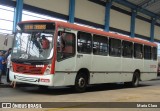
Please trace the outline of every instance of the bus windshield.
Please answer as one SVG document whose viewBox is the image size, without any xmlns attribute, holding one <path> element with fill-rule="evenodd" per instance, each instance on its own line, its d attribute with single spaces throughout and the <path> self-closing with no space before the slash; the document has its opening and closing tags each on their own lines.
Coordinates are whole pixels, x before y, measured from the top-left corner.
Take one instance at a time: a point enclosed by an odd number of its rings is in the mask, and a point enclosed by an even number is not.
<svg viewBox="0 0 160 111">
<path fill-rule="evenodd" d="M 14 39 L 13 49 L 12 56 L 12 61 L 13 59 L 20 60 L 24 60 L 22 61 L 29 60 L 42 60 L 51 59 L 53 55 L 53 41 L 54 29 L 50 30 L 46 29 L 35 29 L 23 30 L 22 26 L 18 28 L 21 30 L 18 30 L 17 28 L 17 32 Z"/>
</svg>

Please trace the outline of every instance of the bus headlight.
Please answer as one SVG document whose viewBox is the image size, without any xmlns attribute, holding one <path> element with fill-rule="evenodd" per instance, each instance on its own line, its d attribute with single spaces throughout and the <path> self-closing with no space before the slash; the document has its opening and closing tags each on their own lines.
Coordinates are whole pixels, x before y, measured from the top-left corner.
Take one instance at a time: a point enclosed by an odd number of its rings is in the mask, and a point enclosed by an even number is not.
<svg viewBox="0 0 160 111">
<path fill-rule="evenodd" d="M 51 65 L 48 65 L 44 73 L 44 75 L 46 75 L 50 74 L 51 70 Z"/>
<path fill-rule="evenodd" d="M 44 73 L 44 75 L 46 75 L 50 74 L 50 69 L 46 69 Z"/>
</svg>

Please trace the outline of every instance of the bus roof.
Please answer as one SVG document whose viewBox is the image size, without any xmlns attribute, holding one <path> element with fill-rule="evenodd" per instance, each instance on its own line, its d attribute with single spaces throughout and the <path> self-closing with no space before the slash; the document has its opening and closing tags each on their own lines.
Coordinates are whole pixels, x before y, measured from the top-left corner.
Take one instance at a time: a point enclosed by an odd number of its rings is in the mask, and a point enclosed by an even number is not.
<svg viewBox="0 0 160 111">
<path fill-rule="evenodd" d="M 45 22 L 54 23 L 58 26 L 60 27 L 64 27 L 77 30 L 85 32 L 89 32 L 90 33 L 99 35 L 104 36 L 110 37 L 111 38 L 115 38 L 128 41 L 137 43 L 141 44 L 148 45 L 152 46 L 157 47 L 157 45 L 158 44 L 147 41 L 136 38 L 132 38 L 124 35 L 121 35 L 114 33 L 104 31 L 91 28 L 87 27 L 74 24 L 73 24 L 66 22 L 57 21 L 51 20 L 31 20 L 27 21 L 23 21 L 18 24 L 24 23 L 37 22 Z"/>
</svg>

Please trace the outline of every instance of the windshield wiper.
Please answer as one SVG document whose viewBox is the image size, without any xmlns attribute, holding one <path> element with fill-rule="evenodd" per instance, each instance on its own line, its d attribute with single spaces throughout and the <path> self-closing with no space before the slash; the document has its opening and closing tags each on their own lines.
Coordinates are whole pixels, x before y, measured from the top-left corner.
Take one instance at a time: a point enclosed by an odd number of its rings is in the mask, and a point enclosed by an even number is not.
<svg viewBox="0 0 160 111">
<path fill-rule="evenodd" d="M 44 64 L 48 64 L 52 61 L 46 60 L 32 60 L 18 59 L 12 58 L 11 60 L 12 62 L 21 63 L 28 63 L 33 65 L 36 64 L 38 65 L 41 64 L 39 65 Z"/>
<path fill-rule="evenodd" d="M 21 63 L 28 61 L 23 59 L 18 59 L 12 58 L 11 60 L 12 62 Z"/>
</svg>

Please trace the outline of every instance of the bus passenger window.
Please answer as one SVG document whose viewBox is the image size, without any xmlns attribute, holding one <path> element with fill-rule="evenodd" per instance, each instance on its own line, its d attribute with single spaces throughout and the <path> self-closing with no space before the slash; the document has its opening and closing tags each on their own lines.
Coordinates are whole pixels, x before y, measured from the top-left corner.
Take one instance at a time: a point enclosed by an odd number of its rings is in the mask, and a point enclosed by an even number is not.
<svg viewBox="0 0 160 111">
<path fill-rule="evenodd" d="M 79 53 L 85 53 L 90 54 L 91 52 L 91 43 L 92 45 L 91 40 L 92 37 L 90 33 L 80 32 L 79 30 L 78 35 L 78 41 L 77 46 L 78 44 L 77 49 Z"/>
<path fill-rule="evenodd" d="M 108 38 L 103 36 L 97 35 L 93 35 L 93 54 L 98 55 L 108 55 Z"/>
<path fill-rule="evenodd" d="M 123 48 L 123 52 L 122 53 L 123 57 L 130 58 L 133 56 L 133 43 L 132 42 L 124 41 L 122 43 Z"/>
<path fill-rule="evenodd" d="M 121 56 L 121 40 L 117 39 L 110 38 L 109 41 L 109 45 L 110 51 L 109 52 L 110 56 L 114 56 L 119 57 Z"/>
<path fill-rule="evenodd" d="M 151 51 L 151 47 L 150 46 L 146 46 L 145 44 L 144 49 L 144 59 L 151 59 L 151 53 L 152 55 Z"/>
<path fill-rule="evenodd" d="M 63 32 L 58 32 L 61 34 L 58 36 L 57 43 L 57 60 L 59 60 L 71 57 L 75 55 L 75 35 L 73 33 Z"/>
<path fill-rule="evenodd" d="M 142 59 L 143 57 L 143 45 L 135 43 L 134 46 L 134 57 L 138 59 Z"/>
<path fill-rule="evenodd" d="M 154 47 L 152 49 L 152 56 L 153 60 L 157 60 L 157 49 L 158 48 Z"/>
</svg>

